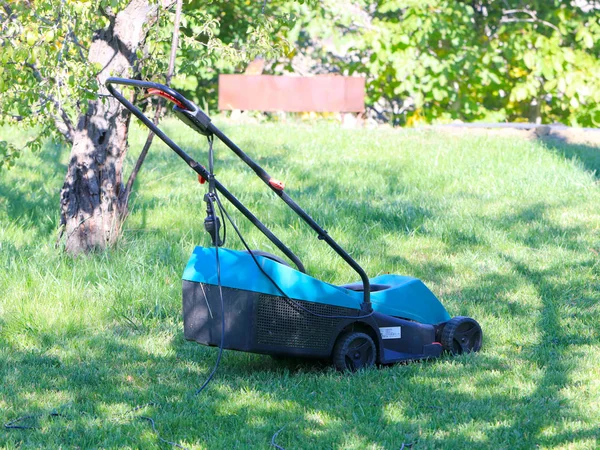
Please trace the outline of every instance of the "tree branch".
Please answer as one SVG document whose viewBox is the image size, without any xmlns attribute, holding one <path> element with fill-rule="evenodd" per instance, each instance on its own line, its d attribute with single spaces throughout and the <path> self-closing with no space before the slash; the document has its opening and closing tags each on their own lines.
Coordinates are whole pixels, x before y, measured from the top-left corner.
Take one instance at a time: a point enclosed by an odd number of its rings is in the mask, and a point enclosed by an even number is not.
<svg viewBox="0 0 600 450">
<path fill-rule="evenodd" d="M 8 19 L 13 19 L 12 14 L 12 9 L 11 9 L 9 4 L 4 1 L 2 2 L 2 6 L 8 17 Z"/>
<path fill-rule="evenodd" d="M 116 16 L 109 7 L 109 11 L 107 11 L 100 5 L 98 5 L 99 12 L 105 17 L 108 19 L 112 26 L 113 24 L 114 26 L 114 21 L 116 20 Z"/>
<path fill-rule="evenodd" d="M 85 55 L 84 57 L 83 50 L 84 50 L 89 53 L 89 49 L 85 48 L 79 41 L 73 30 L 69 26 L 68 30 L 68 34 L 67 36 L 71 38 L 72 42 L 76 45 L 80 58 L 84 61 L 86 60 Z"/>
<path fill-rule="evenodd" d="M 58 112 L 58 116 L 55 114 L 51 114 L 52 117 L 58 130 L 65 138 L 70 143 L 72 143 L 75 129 L 70 118 L 65 110 L 53 95 L 48 95 L 40 92 L 39 95 L 51 103 Z M 28 63 L 23 64 L 31 70 L 35 79 L 40 83 L 46 80 L 34 64 Z"/>
<path fill-rule="evenodd" d="M 508 10 L 502 10 L 503 16 L 500 21 L 500 23 L 513 23 L 518 22 L 539 23 L 543 24 L 553 29 L 561 34 L 559 29 L 553 24 L 537 17 L 537 12 L 525 9 L 508 9 Z M 518 13 L 527 14 L 531 19 L 523 19 L 511 17 L 505 17 L 508 15 L 520 14 Z"/>
<path fill-rule="evenodd" d="M 166 85 L 169 86 L 174 73 L 176 55 L 179 41 L 179 32 L 181 17 L 183 0 L 177 0 L 173 29 L 173 34 L 169 62 L 166 78 Z M 135 181 L 154 139 L 154 133 L 149 132 L 145 143 L 133 169 L 130 175 L 123 193 L 123 205 L 127 205 L 132 188 Z M 153 122 L 156 126 L 164 112 L 164 102 L 161 97 L 158 102 Z"/>
<path fill-rule="evenodd" d="M 58 115 L 51 113 L 51 117 L 53 118 L 55 125 L 57 129 L 65 138 L 72 145 L 74 136 L 75 130 L 71 120 L 66 112 L 60 105 L 53 96 L 47 96 L 39 94 L 44 98 L 51 102 L 51 104 L 58 110 Z"/>
</svg>

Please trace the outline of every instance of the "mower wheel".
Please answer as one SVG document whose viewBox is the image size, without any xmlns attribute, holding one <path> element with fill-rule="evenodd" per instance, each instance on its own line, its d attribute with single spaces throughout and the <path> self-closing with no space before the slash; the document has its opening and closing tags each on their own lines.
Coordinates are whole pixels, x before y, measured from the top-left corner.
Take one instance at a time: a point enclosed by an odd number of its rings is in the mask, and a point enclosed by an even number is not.
<svg viewBox="0 0 600 450">
<path fill-rule="evenodd" d="M 446 323 L 442 331 L 441 342 L 443 349 L 454 355 L 458 355 L 464 353 L 476 352 L 480 350 L 482 343 L 482 330 L 479 324 L 473 318 L 462 316 L 456 316 Z"/>
<path fill-rule="evenodd" d="M 375 344 L 372 338 L 367 334 L 360 332 L 348 332 L 341 335 L 338 339 L 334 347 L 332 360 L 336 369 L 340 371 L 356 371 L 363 368 L 372 367 L 375 363 L 377 353 Z"/>
</svg>

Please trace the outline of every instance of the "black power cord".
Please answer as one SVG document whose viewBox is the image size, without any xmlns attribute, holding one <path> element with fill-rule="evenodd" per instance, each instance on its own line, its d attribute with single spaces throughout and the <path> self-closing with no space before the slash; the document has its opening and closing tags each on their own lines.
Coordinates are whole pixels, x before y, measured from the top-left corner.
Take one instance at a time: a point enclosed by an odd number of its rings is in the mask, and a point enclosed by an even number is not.
<svg viewBox="0 0 600 450">
<path fill-rule="evenodd" d="M 281 433 L 286 426 L 281 427 L 277 432 L 276 431 L 272 437 L 271 442 L 271 446 L 272 446 L 279 450 L 285 450 L 285 449 L 276 443 L 275 440 L 279 434 L 280 433 Z"/>
<path fill-rule="evenodd" d="M 169 441 L 161 437 L 158 432 L 155 425 L 155 421 L 151 418 L 146 416 L 140 416 L 139 419 L 141 420 L 145 420 L 149 422 L 157 438 L 158 439 L 162 442 L 181 449 L 184 450 L 189 450 L 185 447 L 181 445 L 171 441 Z"/>
<path fill-rule="evenodd" d="M 47 414 L 33 414 L 35 415 L 28 415 L 22 416 L 5 423 L 4 426 L 7 429 L 19 429 L 24 430 L 35 429 L 39 427 L 32 425 L 22 425 L 22 421 L 23 422 L 30 419 L 35 419 L 40 418 Z M 66 416 L 55 411 L 51 411 L 53 412 L 47 413 L 48 417 L 66 417 Z"/>
<path fill-rule="evenodd" d="M 217 371 L 220 363 L 224 347 L 225 325 L 225 318 L 224 299 L 222 290 L 219 251 L 219 239 L 217 235 L 215 241 L 215 249 L 217 273 L 217 280 L 221 306 L 221 333 L 219 346 L 219 350 L 215 364 L 212 371 L 199 389 L 195 393 L 196 396 L 203 391 L 213 378 Z M 219 205 L 218 198 L 214 192 L 210 193 L 206 198 L 215 212 L 213 196 L 218 199 L 216 200 Z"/>
<path fill-rule="evenodd" d="M 224 232 L 223 241 L 220 240 L 219 233 L 219 228 L 216 224 L 213 229 L 214 235 L 210 235 L 215 246 L 215 251 L 217 274 L 217 281 L 219 292 L 221 308 L 221 333 L 219 346 L 219 350 L 215 364 L 211 372 L 200 388 L 196 390 L 195 395 L 199 395 L 211 381 L 217 372 L 223 354 L 225 330 L 225 315 L 224 300 L 221 281 L 221 271 L 219 255 L 219 249 L 220 245 L 224 244 L 226 237 L 226 226 L 225 221 L 223 218 Z M 207 136 L 209 146 L 208 150 L 209 168 L 209 178 L 208 183 L 209 187 L 209 191 L 205 198 L 212 213 L 215 224 L 220 223 L 216 214 L 215 199 L 223 217 L 223 210 L 215 188 L 214 169 L 214 164 L 213 135 Z"/>
<path fill-rule="evenodd" d="M 40 428 L 35 425 L 24 425 L 23 422 L 32 419 L 38 419 L 45 416 L 50 417 L 60 417 L 68 420 L 69 417 L 54 410 L 48 413 L 44 413 L 22 416 L 12 420 L 4 424 L 4 428 L 9 429 L 32 430 Z M 175 442 L 169 441 L 161 437 L 156 427 L 156 423 L 151 417 L 145 416 L 139 416 L 138 419 L 146 421 L 150 424 L 154 433 L 159 441 L 184 450 L 188 450 L 187 448 Z M 155 402 L 149 402 L 144 404 L 139 405 L 124 413 L 105 420 L 114 420 L 122 418 L 134 412 L 149 406 L 161 406 Z M 85 414 L 83 411 L 79 414 Z"/>
</svg>

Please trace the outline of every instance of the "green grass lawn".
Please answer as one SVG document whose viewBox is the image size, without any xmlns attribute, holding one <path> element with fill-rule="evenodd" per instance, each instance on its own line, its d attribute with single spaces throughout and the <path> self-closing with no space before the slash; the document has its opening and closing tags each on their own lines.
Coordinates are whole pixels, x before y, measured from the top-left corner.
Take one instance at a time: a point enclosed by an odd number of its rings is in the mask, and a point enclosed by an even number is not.
<svg viewBox="0 0 600 450">
<path fill-rule="evenodd" d="M 205 187 L 198 184 L 193 173 L 163 146 L 154 146 L 136 185 L 131 214 L 119 245 L 106 253 L 71 259 L 55 248 L 60 190 L 69 150 L 50 143 L 40 154 L 24 156 L 13 170 L 0 172 L 0 422 L 5 423 L 27 415 L 35 416 L 19 423 L 36 429 L 0 429 L 0 448 L 172 448 L 158 439 L 146 417 L 154 419 L 160 437 L 191 449 L 268 449 L 275 431 L 277 444 L 287 449 L 395 449 L 411 444 L 413 449 L 518 449 L 545 448 L 595 449 L 600 447 L 600 149 L 553 142 L 531 142 L 513 138 L 454 136 L 414 130 L 340 130 L 329 126 L 223 125 L 226 133 L 277 178 L 286 181 L 287 191 L 359 261 L 371 276 L 388 272 L 421 277 L 452 314 L 476 317 L 485 332 L 481 353 L 341 374 L 327 366 L 226 351 L 216 378 L 201 395 L 193 395 L 213 367 L 217 351 L 183 340 L 180 275 L 195 244 L 209 245 L 203 228 Z M 221 145 L 217 147 L 217 176 L 302 258 L 310 274 L 332 283 L 357 282 L 357 276 Z M 164 126 L 192 153 L 202 160 L 206 150 L 202 138 L 189 134 L 183 126 L 170 121 Z M 251 247 L 276 252 L 260 233 L 234 213 Z M 128 167 L 141 146 L 145 133 L 136 127 Z M 3 137 L 19 140 L 23 135 L 3 128 Z M 242 248 L 232 234 L 227 246 Z"/>
</svg>

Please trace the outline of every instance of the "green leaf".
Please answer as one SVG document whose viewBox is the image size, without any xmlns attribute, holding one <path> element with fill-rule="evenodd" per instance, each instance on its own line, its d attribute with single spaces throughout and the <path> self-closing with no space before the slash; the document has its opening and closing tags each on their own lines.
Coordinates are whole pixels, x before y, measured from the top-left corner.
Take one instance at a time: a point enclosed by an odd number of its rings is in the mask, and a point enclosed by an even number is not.
<svg viewBox="0 0 600 450">
<path fill-rule="evenodd" d="M 528 96 L 528 91 L 526 87 L 522 85 L 518 85 L 520 86 L 516 86 L 512 91 L 511 94 L 515 101 L 519 102 L 525 100 Z"/>
<path fill-rule="evenodd" d="M 581 42 L 585 48 L 592 48 L 594 45 L 594 39 L 592 35 L 585 25 L 582 25 L 577 32 L 575 36 L 576 41 Z"/>
<path fill-rule="evenodd" d="M 26 36 L 26 41 L 29 46 L 34 46 L 37 40 L 37 33 L 34 33 L 36 32 L 29 30 L 31 31 L 27 31 Z"/>
<path fill-rule="evenodd" d="M 442 90 L 434 87 L 432 91 L 433 97 L 436 101 L 442 101 L 446 96 L 446 92 Z"/>
<path fill-rule="evenodd" d="M 556 79 L 552 79 L 544 83 L 544 90 L 548 91 L 546 92 L 551 92 L 555 90 L 558 84 L 557 80 Z"/>
<path fill-rule="evenodd" d="M 571 98 L 569 103 L 573 108 L 577 108 L 581 105 L 580 104 L 576 97 L 574 96 L 572 97 Z"/>
<path fill-rule="evenodd" d="M 542 63 L 541 69 L 543 77 L 547 80 L 551 80 L 555 79 L 555 72 L 550 60 L 546 59 Z"/>
<path fill-rule="evenodd" d="M 536 58 L 534 53 L 532 52 L 526 52 L 523 57 L 523 61 L 524 61 L 526 67 L 531 70 L 535 68 L 535 63 Z"/>
<path fill-rule="evenodd" d="M 556 54 L 552 56 L 552 65 L 554 69 L 557 73 L 559 73 L 563 71 L 563 58 L 562 54 Z"/>
<path fill-rule="evenodd" d="M 572 50 L 570 49 L 566 49 L 566 47 L 563 51 L 564 60 L 569 63 L 574 63 L 575 61 L 575 56 Z"/>
</svg>

